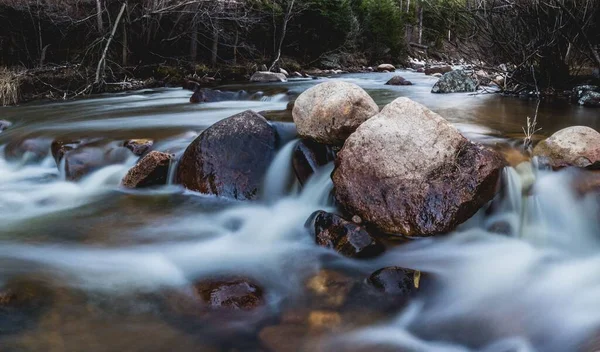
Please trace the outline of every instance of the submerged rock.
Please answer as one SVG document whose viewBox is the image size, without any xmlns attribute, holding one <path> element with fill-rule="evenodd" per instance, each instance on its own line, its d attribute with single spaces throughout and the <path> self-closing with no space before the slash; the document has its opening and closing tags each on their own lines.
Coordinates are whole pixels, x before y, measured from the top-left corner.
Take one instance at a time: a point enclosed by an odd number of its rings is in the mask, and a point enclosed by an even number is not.
<svg viewBox="0 0 600 352">
<path fill-rule="evenodd" d="M 377 105 L 369 95 L 361 88 L 354 84 L 341 81 L 329 81 L 313 87 L 305 91 L 296 99 L 293 110 L 293 119 L 296 124 L 299 135 L 305 138 L 309 138 L 321 143 L 335 145 L 341 145 L 352 132 L 362 123 L 376 114 L 379 110 Z"/>
<path fill-rule="evenodd" d="M 45 158 L 48 154 L 52 140 L 45 138 L 30 138 L 30 139 L 10 141 L 5 147 L 4 152 L 7 160 L 14 160 L 18 159 L 22 161 L 25 157 L 28 161 L 33 161 L 35 162 L 40 161 Z"/>
<path fill-rule="evenodd" d="M 235 92 L 216 90 L 217 89 L 199 88 L 194 91 L 194 92 L 190 99 L 190 103 L 205 103 L 225 101 L 238 100 L 248 100 L 252 98 L 252 95 L 247 92 L 243 90 Z"/>
<path fill-rule="evenodd" d="M 252 111 L 245 111 L 220 121 L 216 123 L 207 129 L 191 143 L 185 151 L 179 163 L 177 171 L 177 181 L 190 190 L 242 200 L 248 200 L 255 199 L 259 193 L 263 178 L 275 154 L 277 138 L 274 128 L 261 116 Z"/>
<path fill-rule="evenodd" d="M 452 67 L 447 65 L 445 66 L 439 66 L 429 67 L 424 69 L 424 73 L 427 75 L 442 74 L 442 75 L 449 72 L 453 71 Z"/>
<path fill-rule="evenodd" d="M 130 139 L 132 140 L 125 141 L 123 145 L 125 147 L 133 152 L 133 154 L 138 155 L 136 156 L 141 156 L 148 152 L 152 147 L 154 143 L 154 141 L 150 139 Z"/>
<path fill-rule="evenodd" d="M 323 211 L 317 211 L 310 216 L 307 222 L 306 226 L 318 245 L 332 249 L 345 256 L 353 258 L 369 258 L 374 257 L 384 252 L 385 248 L 380 242 L 369 234 L 365 229 L 334 214 Z"/>
<path fill-rule="evenodd" d="M 383 232 L 411 236 L 427 236 L 449 232 L 476 213 L 481 207 L 493 198 L 504 163 L 503 158 L 496 152 L 470 142 L 443 118 L 425 107 L 407 98 L 398 98 L 384 108 L 381 112 L 364 123 L 349 137 L 336 159 L 336 168 L 332 176 L 335 195 L 339 203 L 351 214 L 360 216 L 365 223 L 374 225 Z"/>
<path fill-rule="evenodd" d="M 431 91 L 433 93 L 450 93 L 469 92 L 473 92 L 477 90 L 477 82 L 468 74 L 461 70 L 457 70 L 446 73 L 436 82 Z"/>
<path fill-rule="evenodd" d="M 385 71 L 392 72 L 396 69 L 394 65 L 388 64 L 382 64 L 377 67 L 377 71 L 381 72 Z"/>
<path fill-rule="evenodd" d="M 335 158 L 335 154 L 329 146 L 305 139 L 307 140 L 302 140 L 297 143 L 294 149 L 292 159 L 292 164 L 296 175 L 299 182 L 303 185 L 315 172 L 319 168 L 334 160 Z"/>
<path fill-rule="evenodd" d="M 198 295 L 210 308 L 215 309 L 252 310 L 264 304 L 263 293 L 262 289 L 258 286 L 246 279 L 240 278 L 224 278 L 226 279 L 206 280 L 195 284 L 195 289 Z"/>
<path fill-rule="evenodd" d="M 395 76 L 386 82 L 386 85 L 405 86 L 412 85 L 412 82 L 405 80 L 405 78 L 401 76 Z"/>
<path fill-rule="evenodd" d="M 251 82 L 267 83 L 272 82 L 286 82 L 287 78 L 285 74 L 279 73 L 260 71 L 258 71 L 253 74 L 250 79 Z"/>
<path fill-rule="evenodd" d="M 133 167 L 132 167 L 124 177 L 122 181 L 122 186 L 129 188 L 142 188 L 161 185 L 165 185 L 168 180 L 169 167 L 173 158 L 173 155 L 156 151 L 152 151 L 145 156 Z"/>
<path fill-rule="evenodd" d="M 585 168 L 600 168 L 600 133 L 590 127 L 582 126 L 571 126 L 563 129 L 555 133 L 550 137 L 538 143 L 533 151 L 534 156 L 544 158 L 552 168 L 559 168 L 567 166 L 573 166 Z"/>
<path fill-rule="evenodd" d="M 85 147 L 68 151 L 64 156 L 65 161 L 64 164 L 65 170 L 64 170 L 66 179 L 72 181 L 78 181 L 83 177 L 106 166 L 125 162 L 132 153 L 127 148 L 121 147 L 113 148 L 106 150 L 96 147 Z"/>
<path fill-rule="evenodd" d="M 331 308 L 340 308 L 345 304 L 351 290 L 356 286 L 356 282 L 349 277 L 339 272 L 325 269 L 320 271 L 306 282 L 306 288 L 316 301 L 316 305 L 320 307 Z"/>
<path fill-rule="evenodd" d="M 375 271 L 367 280 L 368 285 L 378 290 L 387 294 L 398 295 L 408 295 L 416 289 L 415 272 L 414 270 L 407 269 L 399 267 L 387 267 Z"/>
<path fill-rule="evenodd" d="M 0 132 L 1 132 L 12 126 L 12 123 L 10 121 L 4 120 L 0 120 Z"/>
</svg>

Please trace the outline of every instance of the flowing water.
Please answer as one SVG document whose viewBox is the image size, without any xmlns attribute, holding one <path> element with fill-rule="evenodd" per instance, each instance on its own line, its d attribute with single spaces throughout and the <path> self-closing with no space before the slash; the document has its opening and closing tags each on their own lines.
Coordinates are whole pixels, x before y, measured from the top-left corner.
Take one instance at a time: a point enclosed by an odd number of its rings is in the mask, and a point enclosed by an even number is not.
<svg viewBox="0 0 600 352">
<path fill-rule="evenodd" d="M 0 250 L 0 351 L 268 351 L 261 331 L 269 326 L 284 327 L 274 333 L 286 350 L 356 351 L 360 350 L 405 351 L 591 351 L 600 327 L 600 251 L 597 197 L 577 195 L 570 186 L 579 175 L 573 171 L 550 172 L 528 162 L 504 170 L 502 197 L 447 237 L 411 241 L 390 241 L 385 254 L 373 260 L 351 260 L 316 245 L 304 228 L 305 220 L 316 210 L 336 211 L 330 198 L 332 164 L 325 166 L 302 187 L 295 180 L 290 157 L 297 141 L 292 135 L 283 143 L 266 176 L 260 201 L 238 202 L 183 190 L 172 182 L 163 187 L 133 192 L 119 187 L 120 179 L 137 160 L 133 155 L 118 163 L 98 170 L 76 182 L 66 181 L 63 168 L 49 155 L 25 153 L 16 158 L 3 157 L 15 141 L 63 138 L 95 138 L 106 146 L 130 138 L 151 138 L 156 141 L 154 149 L 180 154 L 201 131 L 217 121 L 244 110 L 269 111 L 281 130 L 289 130 L 291 119 L 287 101 L 321 80 L 293 80 L 282 84 L 226 86 L 220 89 L 265 91 L 262 100 L 234 101 L 194 105 L 187 103 L 191 93 L 180 89 L 150 90 L 62 103 L 36 104 L 0 109 L 0 117 L 15 124 L 0 136 Z M 518 144 L 525 118 L 534 114 L 535 102 L 481 94 L 432 95 L 428 92 L 436 79 L 418 73 L 402 72 L 415 86 L 391 87 L 382 85 L 392 74 L 352 74 L 332 78 L 355 82 L 367 90 L 381 107 L 401 95 L 423 103 L 455 124 L 467 137 L 498 148 Z M 422 285 L 415 297 L 399 305 L 373 299 L 350 299 L 344 304 L 327 305 L 305 283 L 324 269 L 334 270 L 359 283 L 375 270 L 387 266 L 400 266 L 422 271 Z M 203 315 L 176 304 L 195 281 L 225 275 L 250 277 L 264 289 L 266 306 L 256 313 Z M 569 125 L 586 125 L 599 129 L 599 112 L 563 103 L 541 103 L 538 122 L 546 135 Z M 307 311 L 331 317 L 325 328 L 316 329 L 311 319 L 286 327 L 283 317 Z M 21 306 L 3 306 L 3 287 L 14 288 L 27 298 Z M 508 236 L 488 232 L 496 224 L 506 224 Z"/>
</svg>

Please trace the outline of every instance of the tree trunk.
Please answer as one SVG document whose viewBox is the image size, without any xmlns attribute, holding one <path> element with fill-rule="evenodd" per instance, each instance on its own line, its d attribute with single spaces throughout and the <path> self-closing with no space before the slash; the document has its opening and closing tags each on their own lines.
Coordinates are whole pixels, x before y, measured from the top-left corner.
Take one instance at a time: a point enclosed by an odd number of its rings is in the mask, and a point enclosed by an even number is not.
<svg viewBox="0 0 600 352">
<path fill-rule="evenodd" d="M 213 27 L 213 37 L 211 53 L 211 63 L 212 67 L 215 67 L 217 63 L 218 53 L 219 31 L 220 31 L 219 26 L 218 20 L 215 20 Z"/>
<path fill-rule="evenodd" d="M 423 7 L 421 4 L 418 9 L 418 43 L 421 44 L 422 44 L 423 23 Z"/>
<path fill-rule="evenodd" d="M 237 63 L 237 56 L 239 37 L 239 30 L 236 26 L 235 39 L 235 40 L 233 48 L 233 53 L 234 57 L 233 60 L 235 66 Z"/>
<path fill-rule="evenodd" d="M 123 66 L 127 66 L 128 60 L 128 44 L 127 27 L 127 23 L 123 23 L 123 29 L 122 48 L 122 64 Z"/>
<path fill-rule="evenodd" d="M 196 18 L 194 17 L 192 21 L 192 30 L 190 42 L 190 61 L 194 63 L 195 61 L 196 63 L 197 55 L 198 32 L 198 23 Z"/>
<path fill-rule="evenodd" d="M 280 39 L 278 43 L 276 54 L 275 58 L 271 66 L 269 67 L 269 71 L 273 70 L 279 61 L 281 57 L 281 52 L 287 30 L 287 26 L 289 21 L 291 17 L 295 2 L 295 0 L 291 0 L 288 5 L 288 7 L 284 19 Z"/>
<path fill-rule="evenodd" d="M 104 28 L 102 16 L 102 0 L 96 0 L 96 6 L 97 28 L 99 33 L 104 33 Z"/>
<path fill-rule="evenodd" d="M 107 53 L 113 38 L 117 30 L 117 28 L 125 10 L 127 6 L 127 2 L 124 2 L 121 8 L 113 27 L 112 31 L 105 47 L 101 58 L 98 64 L 94 84 L 97 85 L 104 81 L 105 69 L 105 65 Z"/>
</svg>

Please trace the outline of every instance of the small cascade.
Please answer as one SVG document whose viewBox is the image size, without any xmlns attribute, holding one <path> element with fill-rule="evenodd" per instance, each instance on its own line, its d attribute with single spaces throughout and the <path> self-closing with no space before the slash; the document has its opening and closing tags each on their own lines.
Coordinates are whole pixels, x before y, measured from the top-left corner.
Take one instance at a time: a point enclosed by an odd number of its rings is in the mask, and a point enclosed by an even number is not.
<svg viewBox="0 0 600 352">
<path fill-rule="evenodd" d="M 331 174 L 334 169 L 334 163 L 332 162 L 319 168 L 309 179 L 302 190 L 300 196 L 301 200 L 309 204 L 313 204 L 316 206 L 325 206 L 329 207 L 333 205 L 331 194 L 333 187 L 333 183 L 331 179 Z"/>
<path fill-rule="evenodd" d="M 264 180 L 263 193 L 263 199 L 269 203 L 271 203 L 282 198 L 290 193 L 290 190 L 297 181 L 292 166 L 292 155 L 298 140 L 296 139 L 284 145 L 274 158 L 270 165 Z"/>
<path fill-rule="evenodd" d="M 167 185 L 171 185 L 175 184 L 176 180 L 176 176 L 177 168 L 179 164 L 179 159 L 176 158 L 171 160 L 168 171 L 167 184 Z"/>
</svg>

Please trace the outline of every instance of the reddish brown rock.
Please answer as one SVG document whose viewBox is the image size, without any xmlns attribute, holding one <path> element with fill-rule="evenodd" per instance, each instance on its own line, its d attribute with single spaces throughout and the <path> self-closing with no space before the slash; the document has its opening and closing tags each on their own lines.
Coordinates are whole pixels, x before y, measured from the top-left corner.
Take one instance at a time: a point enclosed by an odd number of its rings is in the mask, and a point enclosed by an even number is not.
<svg viewBox="0 0 600 352">
<path fill-rule="evenodd" d="M 150 139 L 130 139 L 132 140 L 125 141 L 123 145 L 123 146 L 132 151 L 135 155 L 140 156 L 141 156 L 150 151 L 154 143 L 154 141 Z"/>
<path fill-rule="evenodd" d="M 29 138 L 31 139 L 19 140 L 13 140 L 7 144 L 4 151 L 7 160 L 23 159 L 27 155 L 28 160 L 39 161 L 46 157 L 48 154 L 52 140 L 45 138 Z"/>
<path fill-rule="evenodd" d="M 64 171 L 67 180 L 76 181 L 89 174 L 103 167 L 114 164 L 123 163 L 132 153 L 126 148 L 122 147 L 112 148 L 105 150 L 99 147 L 84 147 L 68 151 L 64 156 L 65 161 L 64 165 L 65 169 Z"/>
<path fill-rule="evenodd" d="M 211 308 L 216 309 L 251 310 L 263 305 L 264 303 L 262 288 L 247 280 L 242 278 L 226 278 L 224 279 L 207 280 L 199 282 L 195 285 L 195 289 L 200 298 Z"/>
<path fill-rule="evenodd" d="M 133 167 L 132 167 L 124 177 L 122 181 L 122 186 L 129 188 L 142 188 L 167 184 L 168 179 L 169 167 L 173 158 L 173 155 L 156 151 L 152 151 L 145 156 Z"/>
<path fill-rule="evenodd" d="M 339 253 L 351 258 L 369 258 L 374 257 L 382 253 L 385 249 L 383 245 L 373 237 L 363 228 L 351 222 L 345 220 L 336 214 L 328 213 L 324 211 L 318 211 L 313 213 L 307 222 L 307 226 L 309 230 L 314 237 L 318 245 L 328 248 L 333 249 Z"/>
<path fill-rule="evenodd" d="M 276 134 L 274 128 L 267 122 L 265 118 L 251 111 L 246 111 L 220 121 L 208 128 L 188 146 L 179 163 L 177 173 L 178 182 L 188 189 L 208 194 L 213 194 L 243 200 L 255 199 L 259 193 L 263 178 L 275 154 L 276 142 Z"/>
<path fill-rule="evenodd" d="M 407 98 L 398 98 L 387 106 L 377 115 L 365 122 L 348 139 L 336 158 L 336 168 L 332 176 L 337 200 L 349 213 L 359 215 L 366 224 L 371 224 L 386 233 L 410 236 L 428 236 L 449 232 L 473 215 L 495 195 L 498 181 L 505 163 L 498 153 L 467 141 L 456 129 L 440 116 L 421 105 Z"/>
<path fill-rule="evenodd" d="M 356 282 L 351 278 L 339 272 L 325 269 L 320 271 L 315 275 L 308 279 L 306 283 L 306 287 L 310 294 L 315 300 L 315 304 L 319 307 L 327 308 L 329 309 L 342 307 L 347 301 L 350 291 L 356 286 Z"/>
<path fill-rule="evenodd" d="M 310 140 L 301 140 L 296 145 L 293 152 L 292 163 L 297 178 L 302 185 L 315 173 L 315 171 L 319 168 L 334 160 L 335 158 L 335 154 L 329 146 Z"/>
</svg>

